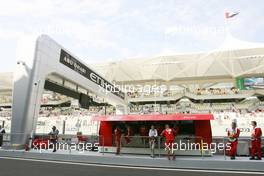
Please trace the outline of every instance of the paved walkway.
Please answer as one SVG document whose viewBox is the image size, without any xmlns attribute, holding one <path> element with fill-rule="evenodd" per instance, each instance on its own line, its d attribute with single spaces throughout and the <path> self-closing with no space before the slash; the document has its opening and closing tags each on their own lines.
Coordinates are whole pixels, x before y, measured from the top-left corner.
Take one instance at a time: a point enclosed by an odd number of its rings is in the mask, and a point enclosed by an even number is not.
<svg viewBox="0 0 264 176">
<path fill-rule="evenodd" d="M 231 160 L 227 157 L 221 156 L 206 157 L 202 157 L 180 156 L 176 157 L 176 161 L 168 161 L 165 156 L 160 157 L 152 158 L 146 155 L 128 155 L 124 154 L 119 156 L 114 156 L 116 155 L 108 153 L 102 154 L 103 153 L 84 151 L 86 152 L 70 151 L 58 151 L 54 153 L 50 150 L 43 150 L 40 152 L 36 150 L 32 150 L 27 152 L 22 150 L 0 150 L 0 157 L 25 158 L 29 159 L 46 160 L 61 161 L 72 162 L 85 163 L 96 164 L 109 165 L 145 167 L 165 168 L 184 169 L 200 169 L 215 170 L 250 171 L 259 171 L 264 172 L 264 160 L 259 161 L 255 160 L 251 162 L 248 157 L 239 157 L 235 160 Z"/>
</svg>

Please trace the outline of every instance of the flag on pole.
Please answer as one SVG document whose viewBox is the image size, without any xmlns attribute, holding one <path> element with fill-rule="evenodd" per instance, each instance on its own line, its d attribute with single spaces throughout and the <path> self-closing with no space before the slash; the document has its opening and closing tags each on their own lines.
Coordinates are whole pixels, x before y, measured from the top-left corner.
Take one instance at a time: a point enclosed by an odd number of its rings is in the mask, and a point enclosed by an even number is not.
<svg viewBox="0 0 264 176">
<path fill-rule="evenodd" d="M 240 13 L 238 12 L 225 12 L 225 18 L 227 19 L 232 18 L 238 15 Z"/>
</svg>

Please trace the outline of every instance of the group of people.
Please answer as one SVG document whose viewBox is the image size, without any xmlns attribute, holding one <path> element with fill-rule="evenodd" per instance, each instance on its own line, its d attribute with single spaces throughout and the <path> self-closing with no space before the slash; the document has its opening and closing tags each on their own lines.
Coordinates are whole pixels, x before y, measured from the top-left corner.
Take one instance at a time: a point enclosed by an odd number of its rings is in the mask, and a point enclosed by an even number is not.
<svg viewBox="0 0 264 176">
<path fill-rule="evenodd" d="M 56 148 L 57 150 L 56 146 L 58 138 L 59 131 L 58 130 L 55 126 L 53 126 L 51 131 L 48 133 L 50 142 L 51 142 L 51 145 L 52 143 L 54 147 L 53 148 L 53 152 L 56 152 Z M 3 143 L 3 137 L 6 132 L 4 128 L 0 125 L 0 148 L 2 147 Z"/>
<path fill-rule="evenodd" d="M 165 137 L 165 149 L 167 152 L 168 161 L 169 160 L 175 160 L 176 158 L 173 150 L 174 140 L 177 135 L 179 131 L 179 128 L 172 128 L 167 124 L 166 123 L 165 128 L 161 133 L 160 136 Z M 153 125 L 152 124 L 150 129 L 149 130 L 149 134 L 148 132 L 150 151 L 150 156 L 154 158 L 155 154 L 155 146 L 157 139 L 158 135 L 159 137 L 158 130 L 154 128 L 156 127 Z M 122 132 L 120 128 L 121 127 L 116 127 L 114 131 L 115 139 L 116 151 L 116 155 L 120 155 L 121 145 L 121 140 Z M 126 135 L 125 137 L 126 143 L 127 141 L 128 143 L 129 135 Z M 130 140 L 129 140 L 130 143 L 132 141 Z"/>
<path fill-rule="evenodd" d="M 262 158 L 262 147 L 261 142 L 262 132 L 261 128 L 257 127 L 257 123 L 256 121 L 252 121 L 251 124 L 252 128 L 251 133 L 251 155 L 250 160 L 261 160 Z M 233 120 L 230 129 L 228 129 L 228 142 L 230 143 L 230 147 L 229 154 L 231 160 L 234 160 L 236 156 L 237 152 L 237 148 L 240 132 L 239 127 L 238 129 L 236 120 Z"/>
<path fill-rule="evenodd" d="M 209 94 L 214 95 L 218 95 L 233 94 L 237 94 L 239 93 L 239 89 L 235 87 L 233 87 L 229 89 L 227 88 L 208 88 L 210 89 L 203 88 L 199 88 L 195 91 L 197 95 L 205 95 Z"/>
<path fill-rule="evenodd" d="M 171 128 L 167 123 L 164 129 L 159 135 L 157 130 L 153 124 L 148 132 L 150 151 L 150 156 L 154 158 L 155 154 L 155 145 L 157 141 L 157 136 L 165 137 L 165 149 L 167 152 L 167 156 L 169 160 L 175 160 L 175 156 L 173 148 L 175 138 L 178 134 L 180 128 Z M 250 160 L 262 160 L 262 147 L 261 142 L 262 132 L 261 128 L 257 127 L 257 122 L 252 120 L 251 124 L 252 128 L 251 133 L 251 155 Z M 240 134 L 240 130 L 237 126 L 237 121 L 233 120 L 231 124 L 231 128 L 227 130 L 228 141 L 230 145 L 229 154 L 231 160 L 234 160 L 237 154 L 237 148 Z M 114 131 L 115 139 L 116 151 L 116 155 L 120 155 L 121 145 L 121 139 L 122 133 L 121 128 L 117 126 Z M 53 152 L 56 152 L 57 147 L 56 146 L 59 132 L 57 128 L 53 125 L 51 132 L 48 134 L 51 142 L 53 145 Z M 128 145 L 131 141 L 132 131 L 131 127 L 127 127 L 127 133 L 125 136 L 125 140 Z M 0 148 L 3 143 L 3 134 L 5 133 L 5 129 L 0 126 Z"/>
<path fill-rule="evenodd" d="M 171 128 L 167 123 L 164 130 L 159 134 L 157 128 L 156 130 L 154 125 L 153 124 L 149 130 L 148 138 L 149 137 L 150 154 L 151 158 L 155 156 L 155 145 L 157 141 L 157 136 L 165 137 L 165 149 L 167 152 L 167 156 L 169 160 L 175 160 L 175 156 L 173 148 L 175 138 L 179 132 L 179 128 Z M 262 149 L 261 142 L 262 132 L 261 128 L 257 127 L 257 122 L 252 120 L 251 124 L 252 128 L 251 133 L 251 155 L 250 160 L 261 160 L 262 158 Z M 239 139 L 240 131 L 238 127 L 237 128 L 237 124 L 236 120 L 233 120 L 232 123 L 231 127 L 227 132 L 228 137 L 228 141 L 230 145 L 228 152 L 231 160 L 234 160 L 237 154 L 237 148 Z M 121 140 L 122 132 L 120 128 L 116 127 L 114 131 L 115 139 L 116 151 L 116 155 L 120 155 L 121 145 Z M 131 140 L 128 132 L 128 135 L 125 135 L 125 139 L 127 143 L 132 141 Z"/>
</svg>

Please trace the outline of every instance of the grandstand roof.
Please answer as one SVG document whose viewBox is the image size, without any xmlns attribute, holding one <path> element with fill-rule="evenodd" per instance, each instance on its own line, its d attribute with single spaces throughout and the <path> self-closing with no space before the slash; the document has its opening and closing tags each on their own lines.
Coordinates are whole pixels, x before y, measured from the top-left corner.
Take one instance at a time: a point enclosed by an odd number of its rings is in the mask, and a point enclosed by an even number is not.
<svg viewBox="0 0 264 176">
<path fill-rule="evenodd" d="M 241 76 L 249 76 L 264 75 L 264 43 L 254 43 L 242 41 L 235 38 L 232 35 L 228 34 L 222 45 L 212 51 L 204 53 L 182 54 L 167 56 L 161 56 L 150 58 L 146 58 L 126 59 L 114 62 L 109 62 L 93 65 L 94 68 L 103 76 L 110 81 L 114 81 L 119 83 L 124 82 L 122 83 L 149 81 L 172 82 L 174 81 L 183 83 L 188 81 L 209 80 L 233 80 L 233 78 Z"/>
<path fill-rule="evenodd" d="M 128 83 L 145 82 L 150 81 L 183 83 L 204 81 L 211 82 L 215 81 L 217 82 L 232 81 L 235 77 L 244 76 L 255 76 L 259 75 L 264 76 L 264 43 L 254 43 L 242 41 L 235 38 L 231 35 L 229 33 L 221 46 L 209 52 L 202 53 L 182 54 L 166 56 L 160 56 L 149 58 L 144 58 L 124 59 L 119 61 L 99 63 L 91 66 L 105 78 L 112 82 L 123 83 Z M 0 73 L 0 90 L 12 89 L 12 72 L 7 73 Z"/>
</svg>

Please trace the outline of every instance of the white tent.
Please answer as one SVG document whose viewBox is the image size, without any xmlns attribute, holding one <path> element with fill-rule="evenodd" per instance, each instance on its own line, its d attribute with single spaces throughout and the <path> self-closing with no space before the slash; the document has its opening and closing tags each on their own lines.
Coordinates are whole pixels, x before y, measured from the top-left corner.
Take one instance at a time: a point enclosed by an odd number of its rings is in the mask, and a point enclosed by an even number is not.
<svg viewBox="0 0 264 176">
<path fill-rule="evenodd" d="M 223 82 L 225 81 L 230 82 L 234 81 L 234 78 L 242 76 L 264 76 L 264 44 L 247 42 L 236 39 L 230 35 L 228 35 L 221 46 L 214 50 L 206 53 L 183 54 L 168 56 L 161 56 L 150 58 L 146 58 L 126 59 L 114 62 L 104 63 L 93 65 L 92 67 L 100 73 L 107 79 L 119 83 L 134 83 L 152 81 L 167 82 L 177 82 L 182 84 L 192 82 L 192 83 L 202 81 L 210 83 L 217 82 Z"/>
<path fill-rule="evenodd" d="M 181 54 L 168 56 L 161 56 L 149 58 L 143 58 L 125 59 L 114 62 L 108 62 L 91 65 L 94 70 L 98 72 L 105 78 L 112 82 L 121 83 L 136 83 L 159 82 L 167 84 L 176 83 L 177 85 L 191 83 L 214 83 L 233 82 L 235 77 L 250 76 L 264 76 L 264 44 L 260 43 L 254 43 L 242 41 L 235 38 L 229 34 L 226 38 L 222 45 L 221 45 L 216 49 L 206 53 Z M 12 73 L 0 73 L 0 89 L 11 89 L 12 85 Z"/>
</svg>

